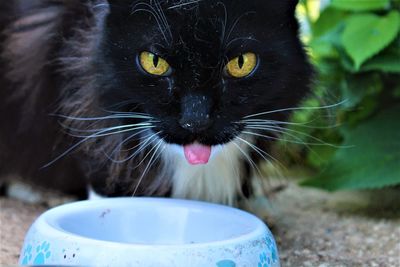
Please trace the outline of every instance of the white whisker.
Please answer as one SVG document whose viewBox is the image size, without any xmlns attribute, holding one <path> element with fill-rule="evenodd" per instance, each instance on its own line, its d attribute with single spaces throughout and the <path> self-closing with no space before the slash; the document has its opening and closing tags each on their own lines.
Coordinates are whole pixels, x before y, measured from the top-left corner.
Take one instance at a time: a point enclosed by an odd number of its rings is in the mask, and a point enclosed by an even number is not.
<svg viewBox="0 0 400 267">
<path fill-rule="evenodd" d="M 103 7 L 107 7 L 108 9 L 109 5 L 110 4 L 98 4 L 92 7 L 95 9 L 96 8 Z"/>
<path fill-rule="evenodd" d="M 261 177 L 262 175 L 262 174 L 260 170 L 257 166 L 256 164 L 247 153 L 245 153 L 241 147 L 234 141 L 231 142 L 239 149 L 239 150 L 245 157 L 246 159 L 250 164 L 253 170 L 254 169 L 257 170 L 257 171 Z M 237 139 L 240 141 L 243 141 L 239 139 Z"/>
<path fill-rule="evenodd" d="M 118 151 L 123 152 L 127 152 L 131 150 L 132 149 L 126 150 L 122 150 L 122 146 L 127 142 L 132 140 L 132 139 L 138 135 L 142 134 L 143 132 L 148 131 L 148 129 L 144 129 L 140 131 L 133 134 L 129 136 L 123 140 L 115 147 L 111 153 L 110 155 L 109 154 L 103 150 L 104 153 L 107 157 L 109 159 L 113 161 L 114 161 L 112 156 L 109 156 L 111 155 L 115 155 L 117 152 Z M 143 137 L 139 138 L 140 139 L 139 140 L 144 139 L 146 139 L 150 134 L 147 136 Z M 135 148 L 139 146 L 140 145 L 140 141 L 139 144 L 134 147 Z M 138 139 L 134 139 L 137 140 L 138 140 Z"/>
<path fill-rule="evenodd" d="M 156 133 L 153 133 L 151 132 L 145 136 L 142 137 L 137 139 L 137 140 L 147 140 L 145 139 L 151 138 L 161 133 L 161 131 L 160 131 Z M 120 151 L 127 152 L 132 151 L 141 146 L 142 145 L 142 141 L 140 143 L 134 146 Z"/>
<path fill-rule="evenodd" d="M 51 114 L 51 115 L 65 119 L 79 121 L 98 121 L 102 120 L 119 119 L 152 119 L 152 117 L 143 115 L 138 115 L 126 113 L 117 113 L 113 115 L 112 115 L 97 117 L 82 117 L 68 116 L 60 114 Z"/>
<path fill-rule="evenodd" d="M 63 153 L 47 164 L 42 167 L 42 169 L 48 167 L 74 150 L 79 146 L 85 142 L 93 138 L 101 137 L 104 136 L 108 136 L 106 135 L 102 135 L 102 133 L 108 131 L 108 129 L 107 129 L 86 137 L 68 149 Z M 129 131 L 136 130 L 134 129 L 129 129 L 127 130 L 123 130 L 127 132 Z M 117 133 L 110 133 L 112 134 L 108 134 L 108 135 L 112 135 Z M 120 131 L 119 133 L 121 133 Z"/>
<path fill-rule="evenodd" d="M 91 139 L 102 138 L 114 135 L 118 135 L 134 131 L 139 131 L 130 135 L 115 147 L 110 156 L 103 150 L 103 151 L 108 158 L 114 162 L 117 162 L 110 157 L 115 154 L 119 150 L 121 151 L 122 146 L 127 142 L 136 136 L 150 129 L 155 128 L 154 123 L 160 122 L 148 114 L 136 112 L 124 112 L 104 111 L 112 115 L 93 117 L 85 117 L 69 116 L 61 114 L 49 114 L 69 121 L 71 122 L 58 122 L 62 127 L 67 130 L 67 134 L 74 137 L 83 139 L 73 145 L 60 155 L 41 168 L 46 168 L 76 149 L 81 145 Z M 145 121 L 132 124 L 127 124 L 109 127 L 107 128 L 92 129 L 97 123 L 108 120 L 122 120 L 120 119 L 145 120 Z M 93 122 L 85 126 L 86 129 L 73 128 L 67 124 L 73 124 L 76 122 Z M 128 160 L 139 154 L 144 147 L 142 147 L 127 159 Z M 145 143 L 139 142 L 142 146 L 147 144 L 156 134 L 147 139 Z"/>
<path fill-rule="evenodd" d="M 156 148 L 148 163 L 135 188 L 132 196 L 135 196 L 139 188 L 142 181 L 151 167 L 157 160 L 160 155 L 165 148 L 165 144 L 163 150 L 159 153 L 157 153 L 162 144 L 163 141 L 161 139 L 155 146 Z M 154 158 L 156 155 L 158 156 L 154 160 Z M 154 161 L 153 163 L 153 159 Z"/>
<path fill-rule="evenodd" d="M 248 145 L 261 156 L 264 160 L 268 162 L 271 158 L 275 163 L 276 163 L 282 167 L 283 167 L 283 164 L 281 163 L 275 158 L 265 151 L 261 149 L 255 145 L 239 137 L 236 137 L 240 140 Z M 267 156 L 268 158 L 266 158 Z M 269 157 L 270 159 L 268 159 Z"/>
<path fill-rule="evenodd" d="M 308 125 L 312 122 L 316 120 L 302 123 L 289 122 L 272 120 L 254 119 L 250 119 L 248 120 L 243 120 L 237 123 L 240 123 L 238 124 L 255 125 L 285 125 L 301 127 L 305 128 L 316 129 L 332 129 L 340 126 L 340 124 L 336 124 L 331 126 L 316 126 Z"/>
<path fill-rule="evenodd" d="M 322 145 L 337 148 L 351 148 L 344 146 L 340 146 L 328 143 L 314 136 L 307 134 L 303 132 L 285 128 L 277 126 L 264 126 L 266 127 L 260 126 L 248 126 L 245 128 L 251 129 L 262 130 L 280 133 L 285 134 L 298 140 L 301 140 L 301 138 L 291 134 L 289 133 L 292 133 L 306 137 L 318 142 L 314 144 L 310 143 L 310 145 Z"/>
<path fill-rule="evenodd" d="M 129 131 L 133 129 L 148 129 L 156 127 L 149 123 L 143 123 L 141 124 L 136 124 L 124 125 L 106 128 L 97 129 L 89 130 L 80 130 L 76 128 L 72 128 L 65 126 L 66 129 L 72 132 L 73 131 L 74 132 L 91 133 L 104 132 L 104 134 L 98 135 L 94 137 L 98 138 L 96 137 L 102 137 L 118 133 L 123 133 Z M 74 134 L 69 132 L 68 134 L 71 136 L 79 138 L 85 138 L 89 136 L 90 135 L 82 135 Z"/>
<path fill-rule="evenodd" d="M 303 145 L 314 155 L 318 158 L 320 158 L 319 154 L 313 150 L 310 146 L 310 145 L 319 146 L 324 146 L 324 144 L 316 143 L 310 143 L 302 141 L 301 139 L 296 136 L 286 133 L 284 133 L 295 139 L 299 140 L 301 141 L 296 141 L 280 138 L 276 137 L 272 137 L 270 136 L 257 133 L 244 131 L 243 134 L 248 134 L 246 135 L 261 137 L 274 140 L 287 142 L 297 144 Z"/>
<path fill-rule="evenodd" d="M 253 132 L 244 131 L 241 133 L 254 136 L 261 137 L 272 140 L 279 141 L 287 142 L 295 144 L 308 145 L 322 145 L 324 144 L 314 143 L 309 143 L 301 141 L 295 141 L 287 139 L 277 137 L 263 134 L 261 134 Z M 301 139 L 292 135 L 293 138 L 301 140 Z"/>
<path fill-rule="evenodd" d="M 199 2 L 203 0 L 192 0 L 194 1 L 185 2 L 175 5 L 172 6 L 167 8 L 168 10 L 177 8 L 182 7 L 188 5 L 194 4 Z"/>
<path fill-rule="evenodd" d="M 143 165 L 143 163 L 155 148 L 157 146 L 153 146 L 148 152 L 136 166 L 132 168 L 134 169 L 138 168 L 142 163 Z M 145 146 L 140 148 L 137 152 L 141 153 L 140 152 L 144 151 L 147 147 L 151 145 L 151 141 L 150 144 L 148 139 L 146 146 L 144 143 L 143 145 L 145 145 Z M 153 136 L 156 138 L 156 137 L 154 134 Z M 152 138 L 150 140 L 154 138 L 152 136 Z M 156 144 L 157 145 L 159 142 Z"/>
<path fill-rule="evenodd" d="M 143 123 L 128 124 L 124 124 L 116 126 L 112 126 L 108 127 L 95 129 L 91 128 L 82 129 L 65 126 L 66 129 L 71 131 L 76 132 L 88 133 L 101 131 L 106 130 L 111 130 L 109 131 L 124 129 L 132 127 L 142 127 L 153 126 L 153 123 L 151 122 L 141 122 Z"/>
<path fill-rule="evenodd" d="M 157 134 L 161 133 L 159 132 L 154 134 L 153 134 L 149 137 L 145 139 L 145 141 L 140 143 L 139 145 L 140 145 L 139 149 L 137 150 L 128 157 L 124 159 L 120 160 L 113 160 L 112 158 L 108 158 L 115 163 L 119 164 L 124 163 L 132 159 L 142 152 L 143 151 L 149 146 L 150 146 L 153 138 L 156 138 Z M 134 169 L 141 165 L 153 149 L 152 149 L 137 166 L 132 169 Z"/>
<path fill-rule="evenodd" d="M 134 127 L 123 130 L 116 131 L 107 133 L 90 136 L 86 136 L 72 135 L 72 134 L 70 135 L 74 137 L 85 138 L 98 138 L 105 137 L 113 135 L 120 134 L 133 131 L 135 130 L 150 129 L 155 128 L 155 126 L 143 126 L 141 127 Z"/>
<path fill-rule="evenodd" d="M 246 119 L 269 114 L 278 113 L 288 111 L 292 111 L 311 110 L 318 110 L 329 109 L 337 107 L 347 102 L 347 100 L 345 100 L 335 104 L 318 107 L 296 107 L 280 109 L 268 111 L 250 115 L 243 118 L 245 118 Z"/>
</svg>

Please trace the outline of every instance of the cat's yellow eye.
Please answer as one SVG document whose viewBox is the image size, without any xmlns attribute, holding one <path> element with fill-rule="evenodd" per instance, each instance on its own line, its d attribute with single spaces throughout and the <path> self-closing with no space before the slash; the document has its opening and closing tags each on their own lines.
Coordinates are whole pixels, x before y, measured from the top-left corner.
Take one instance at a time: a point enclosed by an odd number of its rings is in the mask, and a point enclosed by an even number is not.
<svg viewBox="0 0 400 267">
<path fill-rule="evenodd" d="M 229 75 L 236 78 L 243 78 L 251 74 L 256 67 L 257 65 L 257 58 L 256 54 L 249 52 L 240 55 L 234 59 L 230 60 L 226 66 L 226 70 Z"/>
<path fill-rule="evenodd" d="M 139 61 L 142 68 L 148 73 L 153 75 L 162 76 L 167 74 L 170 70 L 170 66 L 167 61 L 160 57 L 150 52 L 142 52 L 139 57 Z"/>
</svg>

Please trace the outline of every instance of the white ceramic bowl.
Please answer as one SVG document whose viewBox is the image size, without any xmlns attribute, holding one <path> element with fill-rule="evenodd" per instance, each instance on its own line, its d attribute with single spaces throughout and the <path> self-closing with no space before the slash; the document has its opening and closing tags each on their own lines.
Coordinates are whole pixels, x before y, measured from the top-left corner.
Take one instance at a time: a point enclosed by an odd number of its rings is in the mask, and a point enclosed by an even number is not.
<svg viewBox="0 0 400 267">
<path fill-rule="evenodd" d="M 20 258 L 21 265 L 113 266 L 137 266 L 144 267 L 148 266 L 217 267 L 249 266 L 260 267 L 279 266 L 278 252 L 272 234 L 262 221 L 250 214 L 236 209 L 223 206 L 192 201 L 148 198 L 118 198 L 81 202 L 65 205 L 51 210 L 42 215 L 33 225 L 27 234 Z"/>
</svg>

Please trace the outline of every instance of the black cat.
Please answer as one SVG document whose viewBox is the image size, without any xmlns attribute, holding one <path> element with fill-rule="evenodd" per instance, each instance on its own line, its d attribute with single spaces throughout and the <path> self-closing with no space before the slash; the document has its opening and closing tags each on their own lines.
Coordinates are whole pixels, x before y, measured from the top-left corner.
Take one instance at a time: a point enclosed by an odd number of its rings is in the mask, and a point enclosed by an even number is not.
<svg viewBox="0 0 400 267">
<path fill-rule="evenodd" d="M 252 178 L 258 175 L 256 166 L 261 160 L 268 159 L 268 145 L 283 128 L 282 123 L 287 119 L 290 112 L 308 92 L 312 71 L 298 36 L 298 24 L 294 16 L 297 0 L 146 0 L 142 1 L 118 0 L 13 0 L 2 4 L 0 15 L 1 28 L 0 91 L 0 175 L 16 174 L 27 178 L 34 183 L 76 194 L 84 194 L 87 180 L 100 195 L 115 196 L 126 195 L 166 196 L 204 200 L 234 205 L 241 199 L 250 197 Z"/>
</svg>

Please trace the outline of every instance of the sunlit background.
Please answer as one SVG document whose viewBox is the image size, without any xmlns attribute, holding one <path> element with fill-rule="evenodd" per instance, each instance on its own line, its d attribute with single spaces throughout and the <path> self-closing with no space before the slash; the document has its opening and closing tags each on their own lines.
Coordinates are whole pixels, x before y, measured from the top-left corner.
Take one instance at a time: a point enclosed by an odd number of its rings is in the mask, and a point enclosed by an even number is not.
<svg viewBox="0 0 400 267">
<path fill-rule="evenodd" d="M 330 190 L 355 189 L 373 189 L 400 184 L 400 34 L 400 0 L 302 0 L 298 8 L 298 17 L 302 25 L 302 38 L 316 70 L 316 79 L 311 96 L 303 102 L 300 108 L 294 115 L 287 132 L 276 146 L 274 155 L 280 163 L 271 164 L 274 166 L 285 165 L 286 176 L 293 176 L 301 178 L 303 184 Z"/>
</svg>

